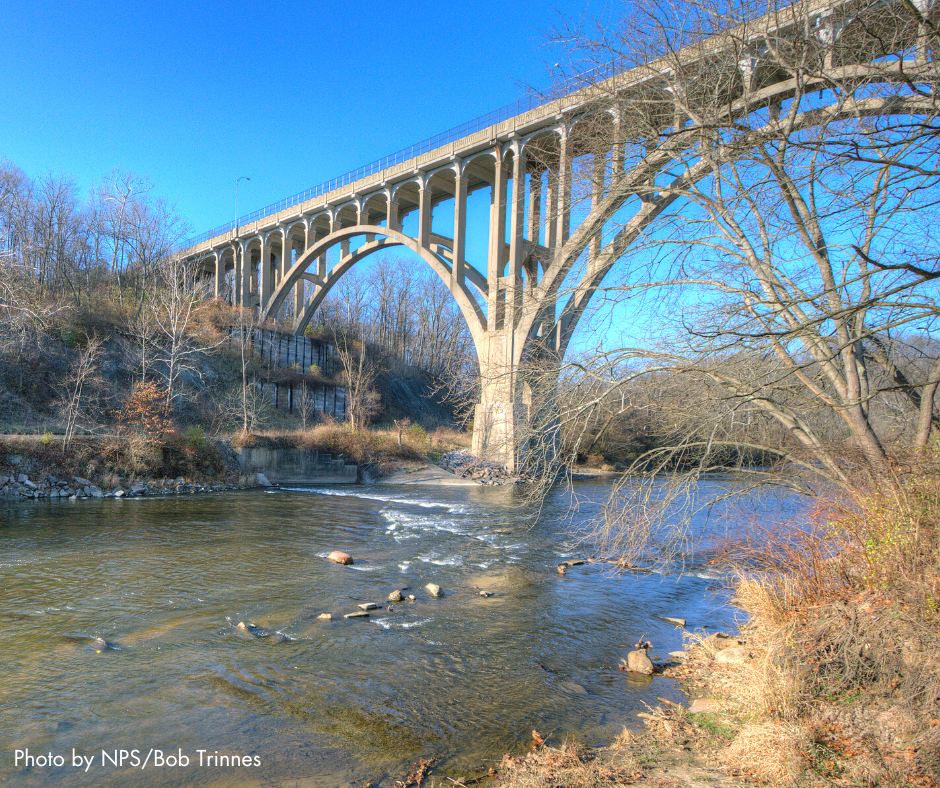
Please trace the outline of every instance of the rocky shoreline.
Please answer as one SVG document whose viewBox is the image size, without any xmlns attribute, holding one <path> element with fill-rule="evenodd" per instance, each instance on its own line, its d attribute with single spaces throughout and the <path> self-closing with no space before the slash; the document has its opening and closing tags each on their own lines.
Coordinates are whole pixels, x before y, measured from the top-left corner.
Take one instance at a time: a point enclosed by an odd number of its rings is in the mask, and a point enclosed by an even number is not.
<svg viewBox="0 0 940 788">
<path fill-rule="evenodd" d="M 720 754 L 727 743 L 722 737 L 721 703 L 715 699 L 695 697 L 715 673 L 721 673 L 738 662 L 747 643 L 738 637 L 718 633 L 698 641 L 693 639 L 680 651 L 670 653 L 671 662 L 654 666 L 652 674 L 678 680 L 689 699 L 687 707 L 659 698 L 659 705 L 637 714 L 644 727 L 639 730 L 626 729 L 617 739 L 606 747 L 588 748 L 566 742 L 556 746 L 546 746 L 534 730 L 529 754 L 504 756 L 499 766 L 464 784 L 498 785 L 504 788 L 552 788 L 558 785 L 583 785 L 595 788 L 617 788 L 624 785 L 651 788 L 733 788 L 744 783 L 722 760 Z M 735 656 L 735 660 L 721 659 L 722 654 Z"/>
<path fill-rule="evenodd" d="M 484 485 L 494 485 L 517 484 L 523 480 L 520 476 L 509 473 L 505 466 L 481 459 L 465 450 L 451 451 L 441 457 L 438 466 L 454 474 L 458 477 L 472 480 Z"/>
<path fill-rule="evenodd" d="M 250 474 L 240 477 L 237 483 L 200 483 L 184 477 L 172 479 L 151 479 L 138 481 L 125 485 L 107 486 L 101 480 L 97 483 L 83 477 L 60 478 L 54 475 L 47 475 L 40 479 L 33 480 L 25 473 L 0 475 L 0 500 L 19 501 L 46 499 L 51 500 L 80 500 L 109 498 L 116 499 L 136 497 L 230 491 L 272 486 L 263 474 Z"/>
</svg>

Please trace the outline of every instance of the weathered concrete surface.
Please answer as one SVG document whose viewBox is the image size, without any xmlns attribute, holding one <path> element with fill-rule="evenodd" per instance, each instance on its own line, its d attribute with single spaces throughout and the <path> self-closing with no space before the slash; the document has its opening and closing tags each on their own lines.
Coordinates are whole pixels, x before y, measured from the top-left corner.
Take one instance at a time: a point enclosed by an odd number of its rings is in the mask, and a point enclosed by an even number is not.
<svg viewBox="0 0 940 788">
<path fill-rule="evenodd" d="M 428 464 L 414 469 L 404 469 L 396 472 L 379 480 L 379 484 L 417 484 L 437 486 L 480 486 L 479 482 L 469 479 L 459 477 L 452 473 L 437 466 Z"/>
<path fill-rule="evenodd" d="M 357 482 L 357 466 L 347 464 L 342 460 L 336 460 L 301 449 L 289 449 L 258 447 L 234 449 L 243 473 L 263 473 L 272 484 L 289 484 L 330 483 L 353 484 Z"/>
</svg>

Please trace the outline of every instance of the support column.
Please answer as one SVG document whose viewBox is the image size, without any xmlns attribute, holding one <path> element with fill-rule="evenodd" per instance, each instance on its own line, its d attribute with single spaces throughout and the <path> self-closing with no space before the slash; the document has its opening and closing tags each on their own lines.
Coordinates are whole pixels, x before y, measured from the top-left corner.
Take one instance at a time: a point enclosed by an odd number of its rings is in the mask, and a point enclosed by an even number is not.
<svg viewBox="0 0 940 788">
<path fill-rule="evenodd" d="M 241 294 L 239 305 L 247 309 L 251 309 L 251 289 L 252 269 L 250 255 L 247 242 L 243 241 L 239 241 L 241 262 L 240 281 L 237 286 L 240 290 Z"/>
<path fill-rule="evenodd" d="M 616 106 L 610 110 L 613 120 L 613 133 L 614 143 L 612 153 L 612 170 L 614 179 L 623 173 L 625 157 L 624 153 L 625 141 L 623 138 L 623 127 L 622 114 L 619 107 Z"/>
<path fill-rule="evenodd" d="M 261 255 L 258 272 L 258 286 L 260 306 L 262 312 L 270 300 L 272 290 L 271 247 L 269 241 L 270 234 L 264 234 L 261 239 Z"/>
<path fill-rule="evenodd" d="M 528 237 L 531 243 L 538 245 L 540 240 L 541 222 L 541 180 L 542 170 L 536 167 L 530 170 L 530 180 L 528 204 L 529 208 Z"/>
<path fill-rule="evenodd" d="M 602 154 L 595 153 L 592 180 L 591 211 L 595 208 L 603 198 L 605 183 L 605 169 L 606 157 Z M 588 270 L 593 271 L 602 248 L 602 233 L 595 233 L 589 245 Z"/>
<path fill-rule="evenodd" d="M 231 297 L 233 306 L 238 307 L 242 306 L 242 282 L 243 276 L 242 272 L 243 264 L 243 255 L 240 254 L 239 243 L 233 241 L 232 245 L 233 257 L 233 267 L 232 290 Z"/>
<path fill-rule="evenodd" d="M 325 251 L 319 255 L 317 259 L 317 275 L 321 284 L 326 281 L 327 273 L 327 252 Z"/>
<path fill-rule="evenodd" d="M 286 276 L 292 264 L 292 243 L 289 236 L 289 227 L 286 225 L 281 228 L 282 240 L 282 250 L 278 268 L 277 285 L 281 283 Z M 280 320 L 286 319 L 288 299 L 284 298 L 277 312 L 276 318 Z"/>
<path fill-rule="evenodd" d="M 556 200 L 558 181 L 557 170 L 553 171 L 550 166 L 547 171 L 547 186 L 545 203 L 546 207 L 544 225 L 545 245 L 554 255 L 554 249 L 556 245 L 557 213 L 557 198 Z"/>
<path fill-rule="evenodd" d="M 570 143 L 567 129 L 563 127 L 559 131 L 560 136 L 559 147 L 558 195 L 557 194 L 558 204 L 556 242 L 560 247 L 568 240 L 570 227 L 571 187 L 571 166 Z"/>
<path fill-rule="evenodd" d="M 521 279 L 524 250 L 525 202 L 525 154 L 520 140 L 516 140 L 512 142 L 513 156 L 513 167 L 512 172 L 513 184 L 510 207 L 510 244 L 508 273 L 509 287 L 508 298 L 510 311 L 508 328 L 511 332 L 518 323 L 522 305 L 522 294 Z"/>
<path fill-rule="evenodd" d="M 418 240 L 420 245 L 425 248 L 429 248 L 432 221 L 431 198 L 431 194 L 427 186 L 425 179 L 423 177 L 419 183 L 419 221 Z"/>
<path fill-rule="evenodd" d="M 923 21 L 919 21 L 918 26 L 915 62 L 919 65 L 925 65 L 928 61 L 930 53 L 930 40 L 928 36 L 928 30 L 927 26 Z"/>
<path fill-rule="evenodd" d="M 303 312 L 306 301 L 305 284 L 306 281 L 302 276 L 297 282 L 294 289 L 294 312 L 293 317 L 295 321 L 299 319 Z M 298 252 L 298 257 L 305 252 L 310 247 L 311 239 L 310 219 L 304 221 L 304 228 L 303 249 Z"/>
<path fill-rule="evenodd" d="M 363 205 L 358 208 L 357 224 L 362 225 L 370 225 L 370 213 Z M 370 243 L 375 240 L 375 235 L 369 232 L 366 236 L 366 243 Z"/>
<path fill-rule="evenodd" d="M 517 292 L 523 249 L 525 184 L 525 162 L 519 141 L 513 141 L 513 186 L 510 210 L 511 233 L 508 257 L 510 276 L 503 278 L 506 266 L 506 220 L 508 173 L 502 157 L 502 150 L 497 146 L 490 214 L 489 237 L 487 315 L 487 331 L 478 349 L 481 384 L 481 399 L 474 412 L 472 450 L 476 455 L 504 464 L 513 472 L 520 462 L 519 453 L 528 419 L 528 409 L 520 395 L 514 359 L 519 355 L 512 319 L 506 320 L 507 279 L 513 295 Z"/>
<path fill-rule="evenodd" d="M 222 257 L 221 252 L 217 251 L 215 255 L 214 293 L 214 298 L 218 299 L 221 297 L 222 287 L 221 283 L 224 276 L 224 265 L 222 261 Z"/>
<path fill-rule="evenodd" d="M 331 223 L 331 233 L 342 229 L 342 223 L 339 214 L 339 210 L 332 218 Z M 340 258 L 343 259 L 349 254 L 350 246 L 349 238 L 340 242 Z"/>
<path fill-rule="evenodd" d="M 388 229 L 400 231 L 401 225 L 399 215 L 399 207 L 398 203 L 394 198 L 394 193 L 390 190 L 386 190 L 387 206 L 387 217 L 386 224 Z"/>
<path fill-rule="evenodd" d="M 282 254 L 279 269 L 278 283 L 282 280 L 290 269 L 292 264 L 292 253 L 293 249 L 291 240 L 290 240 L 288 227 L 286 226 L 281 229 L 282 237 Z"/>
<path fill-rule="evenodd" d="M 492 330 L 501 328 L 504 320 L 504 306 L 505 292 L 499 286 L 499 279 L 503 272 L 504 264 L 507 178 L 501 148 L 498 144 L 495 151 L 496 158 L 490 216 L 489 237 L 490 246 L 488 260 L 488 327 Z"/>
<path fill-rule="evenodd" d="M 452 286 L 457 286 L 463 281 L 465 260 L 466 222 L 466 207 L 468 184 L 468 180 L 463 171 L 463 163 L 458 161 L 455 167 L 455 196 L 453 242 Z"/>
<path fill-rule="evenodd" d="M 520 450 L 528 418 L 528 408 L 522 401 L 517 390 L 515 370 L 512 362 L 514 354 L 511 331 L 489 331 L 486 336 L 479 360 L 481 383 L 481 402 L 475 406 L 471 451 L 477 456 L 506 465 L 511 472 L 516 470 L 520 460 Z"/>
</svg>

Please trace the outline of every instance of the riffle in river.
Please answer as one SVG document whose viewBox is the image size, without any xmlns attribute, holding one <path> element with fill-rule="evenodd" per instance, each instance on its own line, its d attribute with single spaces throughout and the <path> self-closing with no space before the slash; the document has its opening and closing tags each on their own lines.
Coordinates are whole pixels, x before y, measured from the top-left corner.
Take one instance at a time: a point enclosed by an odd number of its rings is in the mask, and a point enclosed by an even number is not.
<svg viewBox="0 0 940 788">
<path fill-rule="evenodd" d="M 437 757 L 436 773 L 459 778 L 499 762 L 504 752 L 525 750 L 534 728 L 551 743 L 571 738 L 595 746 L 613 740 L 656 696 L 685 700 L 667 678 L 636 682 L 616 667 L 635 641 L 651 640 L 660 663 L 682 645 L 683 631 L 660 617 L 686 618 L 689 630 L 729 628 L 733 616 L 719 582 L 693 564 L 660 574 L 617 573 L 606 563 L 586 563 L 559 575 L 558 563 L 591 555 L 580 536 L 609 486 L 591 481 L 575 486 L 579 502 L 572 516 L 570 492 L 560 490 L 536 516 L 524 509 L 518 489 L 493 487 L 328 487 L 137 499 L 11 504 L 0 510 L 0 608 L 5 636 L 0 642 L 0 778 L 13 786 L 206 786 L 392 784 L 420 757 Z M 715 535 L 728 524 L 715 515 L 696 527 Z M 333 549 L 348 552 L 355 562 L 347 567 L 326 559 Z M 371 601 L 368 617 L 343 618 Z M 424 586 L 439 584 L 444 596 L 434 598 Z M 394 590 L 402 591 L 403 602 L 387 601 Z"/>
</svg>

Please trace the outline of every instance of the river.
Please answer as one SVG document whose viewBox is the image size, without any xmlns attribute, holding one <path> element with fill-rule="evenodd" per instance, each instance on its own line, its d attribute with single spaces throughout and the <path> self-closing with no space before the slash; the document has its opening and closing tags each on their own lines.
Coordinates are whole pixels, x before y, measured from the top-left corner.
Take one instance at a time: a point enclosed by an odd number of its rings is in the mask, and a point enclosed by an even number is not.
<svg viewBox="0 0 940 788">
<path fill-rule="evenodd" d="M 570 493 L 558 491 L 536 519 L 522 508 L 514 488 L 385 486 L 316 488 L 111 500 L 12 504 L 0 509 L 0 667 L 0 778 L 13 786 L 331 786 L 370 782 L 391 786 L 420 757 L 437 757 L 436 774 L 460 778 L 527 746 L 533 728 L 552 743 L 571 737 L 593 746 L 612 740 L 657 696 L 682 700 L 671 680 L 633 681 L 616 666 L 640 637 L 653 641 L 652 656 L 663 661 L 682 644 L 683 631 L 656 616 L 685 617 L 689 630 L 729 628 L 734 615 L 718 582 L 693 566 L 662 574 L 615 574 L 607 564 L 578 565 L 560 577 L 556 564 L 591 552 L 578 536 L 606 493 L 606 484 L 586 481 L 575 486 L 580 502 L 570 520 Z M 366 619 L 343 619 L 365 601 L 382 605 Z M 353 566 L 335 565 L 325 558 L 335 548 L 355 556 Z M 388 605 L 389 592 L 406 587 L 418 600 Z M 712 536 L 728 524 L 715 515 L 699 528 Z M 438 600 L 423 589 L 431 581 L 446 590 Z"/>
</svg>

